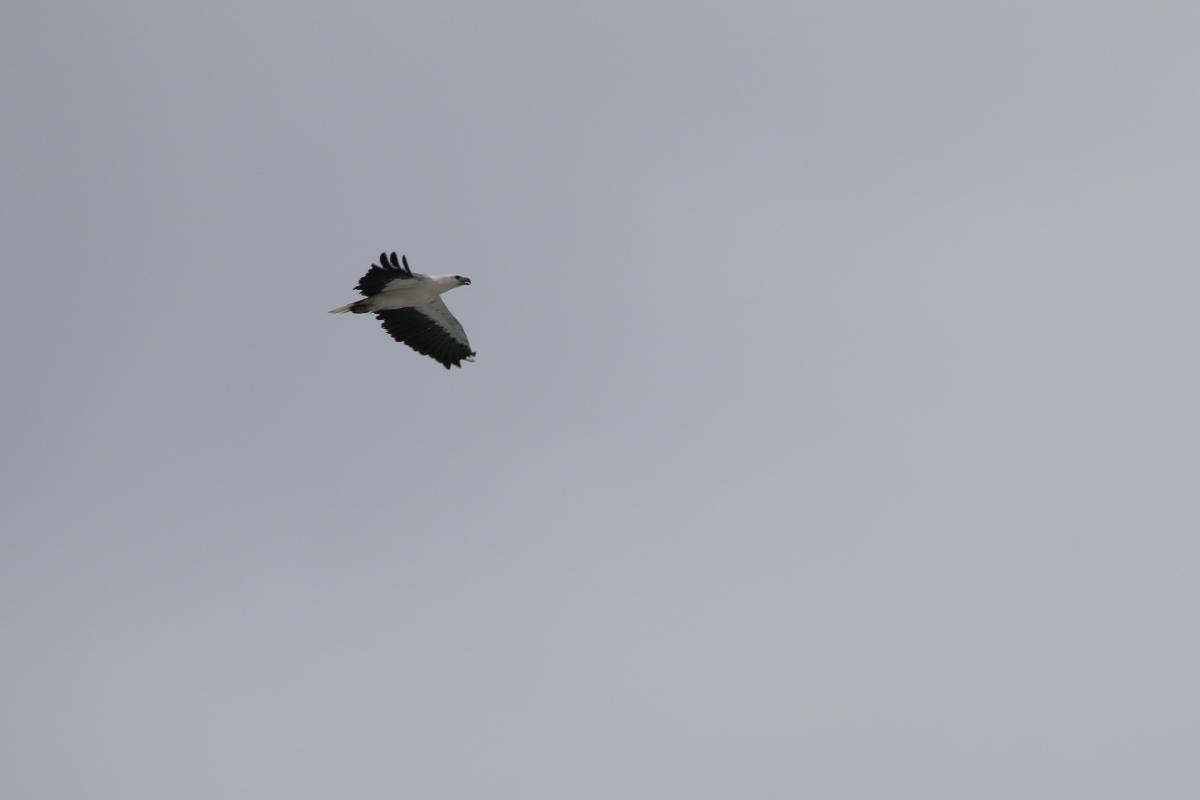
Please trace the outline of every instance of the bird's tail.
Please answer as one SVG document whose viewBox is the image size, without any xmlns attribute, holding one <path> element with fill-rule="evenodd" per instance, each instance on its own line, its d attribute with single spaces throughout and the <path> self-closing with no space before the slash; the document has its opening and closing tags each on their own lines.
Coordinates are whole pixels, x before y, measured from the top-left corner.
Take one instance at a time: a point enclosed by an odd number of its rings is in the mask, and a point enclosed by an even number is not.
<svg viewBox="0 0 1200 800">
<path fill-rule="evenodd" d="M 350 312 L 357 313 L 368 313 L 371 309 L 367 299 L 365 299 L 329 310 L 329 314 L 338 314 Z"/>
</svg>

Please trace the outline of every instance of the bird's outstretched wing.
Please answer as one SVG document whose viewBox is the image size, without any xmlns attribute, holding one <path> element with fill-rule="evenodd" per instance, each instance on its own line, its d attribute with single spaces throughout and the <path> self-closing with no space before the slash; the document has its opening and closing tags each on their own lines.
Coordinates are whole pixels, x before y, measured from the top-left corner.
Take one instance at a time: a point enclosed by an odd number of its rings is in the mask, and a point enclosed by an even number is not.
<svg viewBox="0 0 1200 800">
<path fill-rule="evenodd" d="M 372 296 L 387 290 L 396 281 L 409 281 L 418 279 L 408 266 L 406 256 L 402 257 L 400 261 L 397 260 L 397 254 L 392 252 L 389 259 L 388 253 L 381 253 L 378 264 L 373 266 L 361 279 L 355 289 L 365 296 Z"/>
<path fill-rule="evenodd" d="M 461 325 L 439 297 L 429 303 L 419 306 L 381 311 L 376 313 L 376 317 L 383 323 L 383 328 L 397 341 L 404 343 L 417 352 L 435 359 L 448 369 L 452 366 L 461 366 L 461 360 L 473 360 L 475 354 L 471 349 L 466 335 Z"/>
</svg>

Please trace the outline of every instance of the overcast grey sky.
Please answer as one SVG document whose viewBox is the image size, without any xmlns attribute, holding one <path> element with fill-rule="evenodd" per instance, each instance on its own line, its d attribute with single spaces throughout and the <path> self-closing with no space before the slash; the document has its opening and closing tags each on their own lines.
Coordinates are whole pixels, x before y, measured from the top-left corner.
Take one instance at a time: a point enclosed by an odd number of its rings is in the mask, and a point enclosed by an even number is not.
<svg viewBox="0 0 1200 800">
<path fill-rule="evenodd" d="M 4 288 L 0 572 L 0 794 L 7 798 L 923 798 L 1200 797 L 1198 413 L 1199 8 L 1195 3 L 949 2 L 266 3 L 17 3 L 0 10 Z M 451 372 L 391 341 L 372 318 L 327 316 L 382 249 L 405 252 L 416 270 L 473 277 L 445 299 L 469 332 L 479 360 Z"/>
</svg>

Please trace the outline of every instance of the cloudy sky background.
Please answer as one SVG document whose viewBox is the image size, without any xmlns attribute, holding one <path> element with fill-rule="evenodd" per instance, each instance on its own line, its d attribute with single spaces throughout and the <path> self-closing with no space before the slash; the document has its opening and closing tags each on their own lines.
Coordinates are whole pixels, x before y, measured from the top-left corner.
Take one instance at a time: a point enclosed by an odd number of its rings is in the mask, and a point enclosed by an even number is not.
<svg viewBox="0 0 1200 800">
<path fill-rule="evenodd" d="M 0 11 L 4 286 L 0 568 L 0 795 L 25 798 L 824 798 L 1195 797 L 1200 790 L 1200 645 L 1194 635 L 1200 526 L 1197 350 L 1200 10 L 1193 3 L 975 2 L 529 2 L 97 4 L 17 2 Z M 473 277 L 446 299 L 470 333 L 479 361 L 451 372 L 391 341 L 372 319 L 328 316 L 382 249 L 405 252 L 416 270 Z"/>
</svg>

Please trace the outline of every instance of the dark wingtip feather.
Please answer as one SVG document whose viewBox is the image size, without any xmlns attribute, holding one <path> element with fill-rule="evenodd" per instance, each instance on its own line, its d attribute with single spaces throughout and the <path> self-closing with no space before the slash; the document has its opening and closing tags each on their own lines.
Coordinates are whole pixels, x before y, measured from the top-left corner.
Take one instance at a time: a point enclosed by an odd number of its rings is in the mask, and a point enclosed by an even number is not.
<svg viewBox="0 0 1200 800">
<path fill-rule="evenodd" d="M 412 271 L 408 264 L 406 254 L 402 258 L 403 265 L 403 269 L 408 275 L 412 276 Z"/>
<path fill-rule="evenodd" d="M 461 367 L 463 359 L 473 355 L 473 351 L 455 340 L 444 329 L 420 312 L 413 308 L 401 308 L 375 312 L 376 318 L 382 322 L 385 330 L 393 339 L 406 345 L 420 354 L 430 357 L 448 369 L 452 366 Z"/>
<path fill-rule="evenodd" d="M 370 296 L 383 292 L 391 282 L 400 279 L 409 279 L 413 277 L 411 271 L 401 267 L 395 252 L 389 254 L 385 251 L 380 253 L 378 264 L 373 265 L 361 279 L 355 289 L 365 296 Z"/>
</svg>

